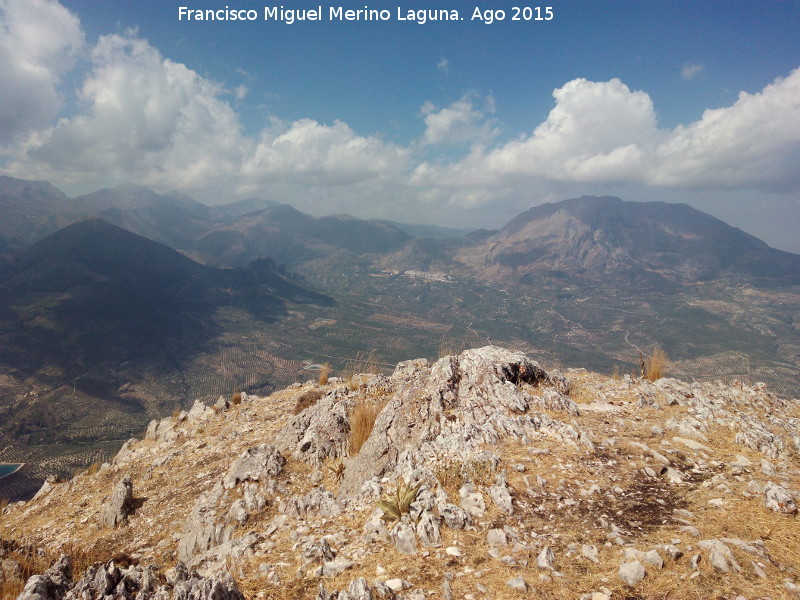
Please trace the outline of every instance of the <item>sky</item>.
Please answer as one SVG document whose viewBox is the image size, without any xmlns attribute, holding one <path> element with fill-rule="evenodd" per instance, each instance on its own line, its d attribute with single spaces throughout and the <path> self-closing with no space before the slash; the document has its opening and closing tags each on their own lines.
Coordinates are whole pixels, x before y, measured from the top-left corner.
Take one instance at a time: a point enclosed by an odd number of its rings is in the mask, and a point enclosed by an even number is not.
<svg viewBox="0 0 800 600">
<path fill-rule="evenodd" d="M 775 248 L 800 252 L 800 1 L 765 1 L 550 0 L 550 5 L 500 0 L 484 3 L 459 0 L 271 3 L 261 1 L 0 0 L 0 173 L 26 179 L 46 179 L 72 196 L 125 183 L 143 184 L 161 192 L 180 191 L 212 205 L 255 196 L 285 202 L 314 215 L 339 213 L 459 227 L 498 227 L 533 205 L 584 195 L 613 195 L 632 201 L 685 202 L 765 240 Z M 224 16 L 249 10 L 256 20 L 203 20 L 180 18 L 179 7 Z M 319 20 L 265 19 L 268 8 L 319 11 Z M 381 10 L 383 19 L 344 20 L 335 18 L 336 8 Z"/>
</svg>

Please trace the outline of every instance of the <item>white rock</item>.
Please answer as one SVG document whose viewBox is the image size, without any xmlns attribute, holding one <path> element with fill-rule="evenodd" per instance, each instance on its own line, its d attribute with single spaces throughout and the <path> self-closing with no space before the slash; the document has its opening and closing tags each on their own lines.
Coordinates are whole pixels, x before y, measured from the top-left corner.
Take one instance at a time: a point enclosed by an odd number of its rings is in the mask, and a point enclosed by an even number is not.
<svg viewBox="0 0 800 600">
<path fill-rule="evenodd" d="M 595 563 L 599 563 L 599 554 L 598 550 L 596 546 L 592 545 L 583 544 L 581 547 L 581 555 Z"/>
<path fill-rule="evenodd" d="M 394 592 L 399 592 L 410 588 L 414 585 L 405 580 L 398 578 L 394 578 L 392 579 L 388 579 L 383 582 L 386 586 Z"/>
<path fill-rule="evenodd" d="M 528 585 L 524 578 L 520 576 L 507 581 L 506 585 L 512 589 L 524 592 L 527 591 Z"/>
<path fill-rule="evenodd" d="M 636 561 L 623 563 L 619 568 L 618 575 L 626 584 L 632 587 L 634 586 L 643 580 L 645 576 L 645 568 L 638 560 Z"/>
<path fill-rule="evenodd" d="M 766 507 L 775 512 L 781 512 L 789 514 L 796 514 L 798 510 L 797 504 L 789 491 L 781 485 L 769 482 L 764 491 L 764 503 Z"/>
<path fill-rule="evenodd" d="M 545 546 L 542 550 L 537 557 L 537 568 L 544 570 L 554 570 L 554 565 L 555 557 L 552 551 L 549 546 Z"/>
</svg>

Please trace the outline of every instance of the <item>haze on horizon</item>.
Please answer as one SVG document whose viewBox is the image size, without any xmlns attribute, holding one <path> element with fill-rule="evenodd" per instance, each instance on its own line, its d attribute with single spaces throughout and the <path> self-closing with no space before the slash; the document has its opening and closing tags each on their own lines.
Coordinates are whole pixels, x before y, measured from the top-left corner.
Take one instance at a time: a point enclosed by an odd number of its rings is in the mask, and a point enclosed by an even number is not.
<svg viewBox="0 0 800 600">
<path fill-rule="evenodd" d="M 761 238 L 774 247 L 800 253 L 800 51 L 800 13 L 792 3 L 768 3 L 757 8 L 743 3 L 667 3 L 562 1 L 554 4 L 555 19 L 547 23 L 471 23 L 467 9 L 464 22 L 419 25 L 396 23 L 178 23 L 176 2 L 145 5 L 118 0 L 0 0 L 0 173 L 27 179 L 46 179 L 72 196 L 132 181 L 162 191 L 179 190 L 211 205 L 256 196 L 288 203 L 313 215 L 340 213 L 460 227 L 497 227 L 532 205 L 583 195 L 615 195 L 627 200 L 685 202 Z M 466 5 L 449 0 L 430 4 L 462 8 Z M 196 8 L 218 7 L 216 2 L 200 1 Z"/>
</svg>

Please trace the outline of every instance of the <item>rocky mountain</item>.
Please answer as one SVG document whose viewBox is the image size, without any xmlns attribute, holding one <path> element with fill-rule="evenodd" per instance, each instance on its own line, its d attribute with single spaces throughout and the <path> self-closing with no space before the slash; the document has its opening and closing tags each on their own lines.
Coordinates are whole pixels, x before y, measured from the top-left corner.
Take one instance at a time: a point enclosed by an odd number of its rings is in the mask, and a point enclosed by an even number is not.
<svg viewBox="0 0 800 600">
<path fill-rule="evenodd" d="M 17 236 L 0 239 L 0 461 L 27 464 L 17 475 L 32 493 L 48 472 L 66 474 L 113 455 L 122 441 L 142 429 L 148 419 L 188 407 L 197 398 L 209 399 L 239 390 L 266 395 L 329 363 L 334 372 L 346 372 L 369 357 L 383 369 L 412 354 L 433 357 L 489 342 L 546 357 L 555 365 L 581 364 L 602 372 L 638 373 L 640 356 L 660 347 L 670 356 L 670 373 L 688 380 L 763 381 L 782 396 L 800 395 L 800 331 L 797 256 L 772 250 L 756 239 L 683 205 L 626 202 L 610 198 L 582 198 L 530 209 L 498 231 L 481 230 L 457 237 L 411 237 L 416 232 L 401 224 L 364 221 L 348 216 L 312 217 L 290 207 L 256 199 L 220 208 L 205 207 L 185 197 L 127 185 L 70 199 L 45 183 L 0 180 L 0 226 Z M 165 245 L 150 246 L 132 233 L 83 219 L 94 214 Z M 320 293 L 290 274 L 299 271 Z"/>
<path fill-rule="evenodd" d="M 36 226 L 41 220 L 58 211 L 69 200 L 65 194 L 47 182 L 22 180 L 6 176 L 0 176 L 0 253 L 26 247 L 36 240 Z"/>
<path fill-rule="evenodd" d="M 320 273 L 335 265 L 339 268 L 365 269 L 376 256 L 397 249 L 412 237 L 391 224 L 367 221 L 344 215 L 313 217 L 284 204 L 245 215 L 229 223 L 218 225 L 197 239 L 192 248 L 219 264 L 240 265 L 261 256 L 269 256 L 307 274 Z"/>
<path fill-rule="evenodd" d="M 463 244 L 452 257 L 480 276 L 493 280 L 509 280 L 535 282 L 540 275 L 567 275 L 593 281 L 611 278 L 620 282 L 663 284 L 670 282 L 684 284 L 727 277 L 742 278 L 760 285 L 797 285 L 800 281 L 800 256 L 772 249 L 760 240 L 685 204 L 671 204 L 660 202 L 628 202 L 612 197 L 584 197 L 534 207 L 514 218 L 499 231 L 475 244 Z"/>
<path fill-rule="evenodd" d="M 580 369 L 552 370 L 520 353 L 489 345 L 431 362 L 421 359 L 399 363 L 391 375 L 360 374 L 295 385 L 267 397 L 243 395 L 238 403 L 221 397 L 212 407 L 198 402 L 187 412 L 151 422 L 143 439 L 130 439 L 111 462 L 66 481 L 49 480 L 30 502 L 13 503 L 2 509 L 4 595 L 25 600 L 125 598 L 312 599 L 539 598 L 597 600 L 620 598 L 800 598 L 800 527 L 797 504 L 800 499 L 800 402 L 778 398 L 762 384 L 687 383 L 676 379 L 611 378 Z"/>
<path fill-rule="evenodd" d="M 75 222 L 86 218 L 97 217 L 134 233 L 177 249 L 189 248 L 194 240 L 212 225 L 212 212 L 210 208 L 182 194 L 158 194 L 143 186 L 124 185 L 111 189 L 105 189 L 70 199 L 59 205 L 59 209 L 36 222 L 35 233 L 39 239 Z"/>
</svg>

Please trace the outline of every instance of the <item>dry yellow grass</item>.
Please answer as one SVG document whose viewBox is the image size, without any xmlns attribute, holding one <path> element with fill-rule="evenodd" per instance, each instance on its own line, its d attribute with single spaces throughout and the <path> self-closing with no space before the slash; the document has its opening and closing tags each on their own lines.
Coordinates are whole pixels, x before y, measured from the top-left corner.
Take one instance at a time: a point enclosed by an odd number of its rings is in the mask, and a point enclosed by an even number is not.
<svg viewBox="0 0 800 600">
<path fill-rule="evenodd" d="M 645 360 L 644 377 L 652 382 L 664 377 L 669 364 L 666 353 L 660 348 L 655 347 L 650 357 Z"/>
<path fill-rule="evenodd" d="M 331 370 L 331 365 L 326 362 L 322 366 L 319 372 L 318 383 L 320 385 L 327 385 L 328 381 Z"/>
<path fill-rule="evenodd" d="M 357 455 L 371 434 L 376 419 L 379 414 L 386 404 L 386 398 L 380 398 L 374 399 L 364 398 L 358 400 L 355 405 L 350 416 L 350 435 L 348 443 L 348 449 L 351 456 Z"/>
</svg>

